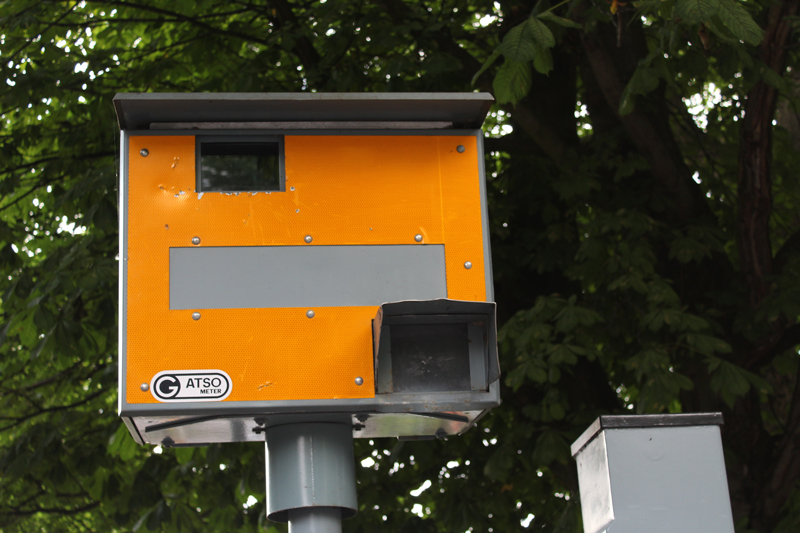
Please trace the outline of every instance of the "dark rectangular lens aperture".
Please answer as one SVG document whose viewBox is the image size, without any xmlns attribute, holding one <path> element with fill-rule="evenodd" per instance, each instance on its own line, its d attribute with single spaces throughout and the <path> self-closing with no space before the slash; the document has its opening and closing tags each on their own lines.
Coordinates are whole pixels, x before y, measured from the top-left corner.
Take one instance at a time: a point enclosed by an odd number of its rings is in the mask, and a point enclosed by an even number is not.
<svg viewBox="0 0 800 533">
<path fill-rule="evenodd" d="M 199 192 L 221 192 L 278 191 L 280 187 L 279 142 L 202 142 L 201 146 Z"/>
</svg>

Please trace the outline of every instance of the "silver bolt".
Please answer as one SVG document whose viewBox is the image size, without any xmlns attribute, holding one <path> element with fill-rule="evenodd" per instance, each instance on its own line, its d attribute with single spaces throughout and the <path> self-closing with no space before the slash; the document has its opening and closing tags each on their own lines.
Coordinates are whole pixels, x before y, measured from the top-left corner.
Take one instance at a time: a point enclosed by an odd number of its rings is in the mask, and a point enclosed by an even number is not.
<svg viewBox="0 0 800 533">
<path fill-rule="evenodd" d="M 306 314 L 307 317 L 310 318 L 314 318 L 315 314 L 316 313 L 312 310 L 308 310 Z"/>
<path fill-rule="evenodd" d="M 144 392 L 146 392 L 149 390 L 149 386 L 147 383 L 143 383 L 140 385 L 140 389 Z"/>
<path fill-rule="evenodd" d="M 310 235 L 306 235 L 304 239 L 305 242 L 307 243 L 311 243 L 313 241 L 313 237 Z"/>
<path fill-rule="evenodd" d="M 464 263 L 464 268 L 467 269 L 471 269 L 472 267 L 472 263 L 468 261 Z"/>
<path fill-rule="evenodd" d="M 355 379 L 355 383 L 357 386 L 361 386 L 362 385 L 364 381 L 362 377 L 356 377 Z"/>
<path fill-rule="evenodd" d="M 423 236 L 420 234 L 416 234 L 414 238 L 416 242 L 421 242 L 423 240 Z"/>
<path fill-rule="evenodd" d="M 198 312 L 193 312 L 192 315 L 192 319 L 196 321 L 200 319 L 201 318 L 201 314 Z"/>
<path fill-rule="evenodd" d="M 195 245 L 199 245 L 201 241 L 202 240 L 198 237 L 196 236 L 192 238 L 191 242 Z"/>
<path fill-rule="evenodd" d="M 144 148 L 140 150 L 140 154 L 142 157 L 146 157 L 150 154 L 149 153 L 148 149 Z"/>
<path fill-rule="evenodd" d="M 464 153 L 466 149 L 465 148 L 463 145 L 458 145 L 457 147 L 457 151 L 460 153 Z"/>
</svg>

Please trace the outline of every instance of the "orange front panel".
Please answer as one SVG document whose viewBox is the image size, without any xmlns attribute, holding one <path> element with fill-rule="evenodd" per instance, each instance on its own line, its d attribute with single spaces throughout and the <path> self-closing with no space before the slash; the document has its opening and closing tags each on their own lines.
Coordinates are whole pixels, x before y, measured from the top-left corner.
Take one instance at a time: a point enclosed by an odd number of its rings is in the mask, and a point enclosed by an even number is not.
<svg viewBox="0 0 800 533">
<path fill-rule="evenodd" d="M 470 136 L 285 136 L 286 192 L 232 194 L 195 192 L 195 138 L 191 136 L 132 136 L 129 142 L 127 305 L 127 403 L 156 403 L 153 397 L 139 388 L 161 370 L 217 369 L 227 372 L 233 381 L 229 401 L 359 398 L 374 397 L 371 321 L 377 310 L 375 306 L 315 308 L 315 318 L 306 318 L 306 309 L 197 309 L 202 319 L 192 320 L 192 311 L 169 310 L 169 247 L 192 247 L 192 237 L 200 237 L 200 246 L 284 246 L 414 244 L 414 235 L 423 234 L 423 244 L 444 244 L 448 298 L 485 302 L 486 296 L 476 139 Z M 363 377 L 364 385 L 356 386 L 355 377 Z M 303 240 L 307 234 L 314 238 L 310 245 Z M 144 147 L 150 154 L 145 158 L 139 154 Z M 457 151 L 458 144 L 466 147 L 464 154 Z"/>
</svg>

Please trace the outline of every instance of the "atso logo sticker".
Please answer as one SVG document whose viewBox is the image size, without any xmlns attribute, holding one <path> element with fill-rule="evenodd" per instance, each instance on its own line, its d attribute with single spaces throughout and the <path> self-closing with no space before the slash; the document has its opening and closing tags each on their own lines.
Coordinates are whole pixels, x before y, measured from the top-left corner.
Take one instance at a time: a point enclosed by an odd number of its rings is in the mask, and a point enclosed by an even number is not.
<svg viewBox="0 0 800 533">
<path fill-rule="evenodd" d="M 222 401 L 231 393 L 231 380 L 225 372 L 220 370 L 177 370 L 175 371 L 162 371 L 154 376 L 150 384 L 150 389 L 154 397 L 161 402 L 185 402 L 208 401 Z"/>
</svg>

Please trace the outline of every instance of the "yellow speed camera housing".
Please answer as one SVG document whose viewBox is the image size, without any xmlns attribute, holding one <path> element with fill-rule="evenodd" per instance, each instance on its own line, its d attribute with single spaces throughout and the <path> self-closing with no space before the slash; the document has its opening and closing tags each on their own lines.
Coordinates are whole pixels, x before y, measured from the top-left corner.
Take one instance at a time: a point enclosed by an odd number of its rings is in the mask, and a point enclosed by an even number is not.
<svg viewBox="0 0 800 533">
<path fill-rule="evenodd" d="M 496 337 L 492 288 L 481 125 L 492 99 L 487 95 L 472 93 L 452 95 L 226 94 L 121 94 L 114 98 L 122 132 L 121 186 L 120 412 L 139 443 L 195 444 L 262 439 L 258 433 L 273 418 L 328 415 L 353 418 L 356 436 L 422 436 L 463 431 L 484 410 L 498 403 Z"/>
</svg>

